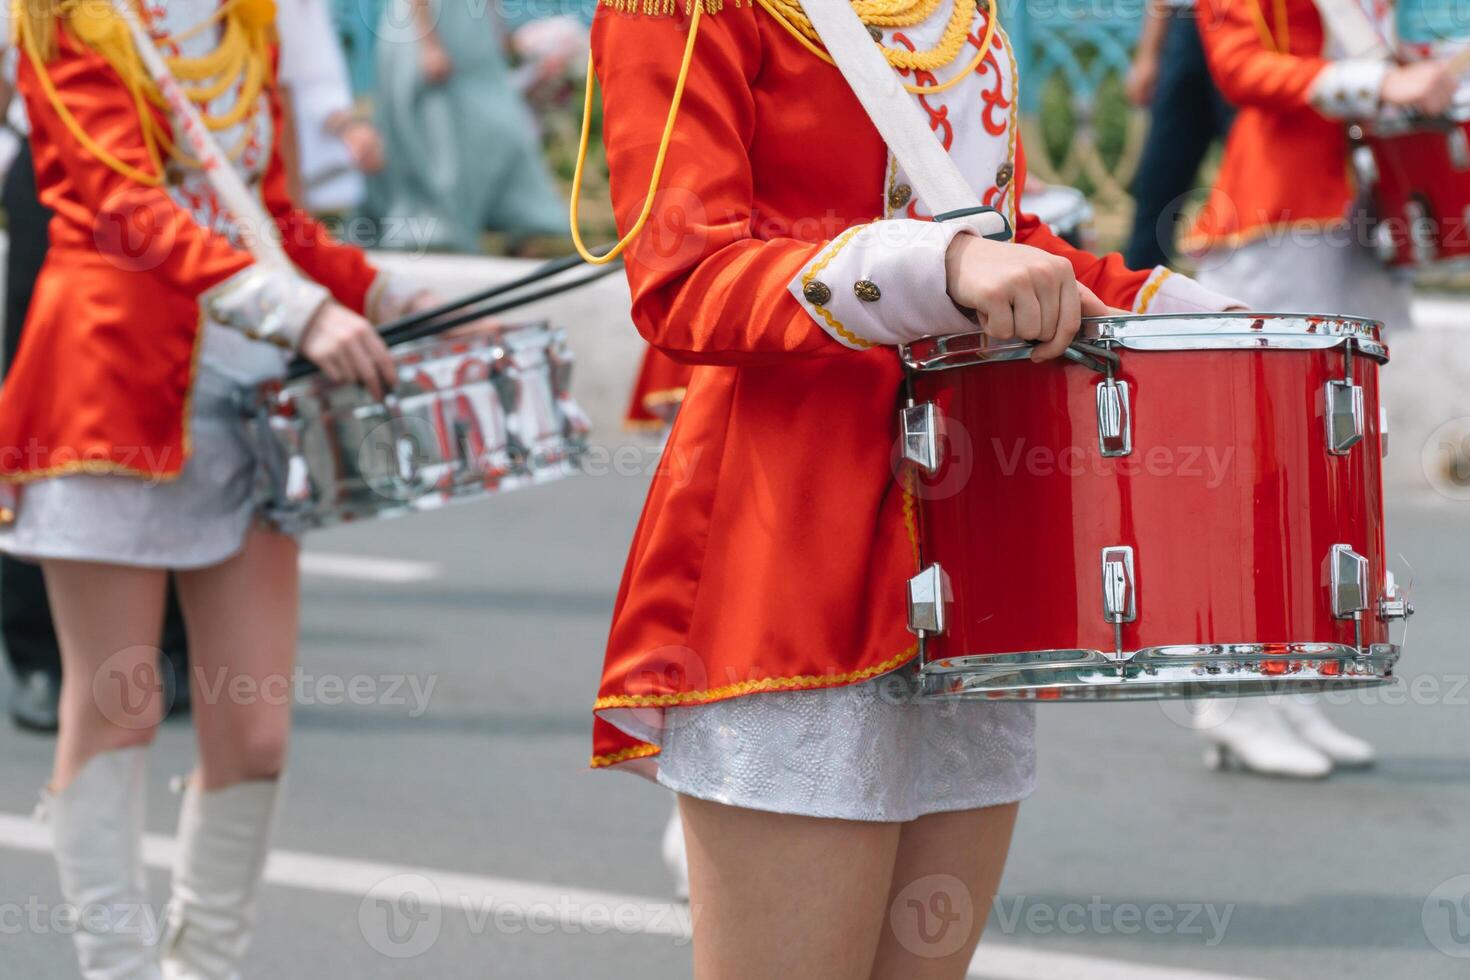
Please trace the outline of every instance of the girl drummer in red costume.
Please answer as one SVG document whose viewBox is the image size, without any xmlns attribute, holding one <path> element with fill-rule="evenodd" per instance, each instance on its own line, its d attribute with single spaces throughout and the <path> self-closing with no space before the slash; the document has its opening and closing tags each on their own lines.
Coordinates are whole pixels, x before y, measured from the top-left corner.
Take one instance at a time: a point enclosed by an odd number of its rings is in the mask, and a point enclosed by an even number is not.
<svg viewBox="0 0 1470 980">
<path fill-rule="evenodd" d="M 604 89 L 605 137 L 637 328 L 672 358 L 697 365 L 670 438 L 670 450 L 698 462 L 679 477 L 655 476 L 618 597 L 596 712 L 593 764 L 653 776 L 679 794 L 689 848 L 697 977 L 958 977 L 964 973 L 1001 873 L 1019 801 L 1034 788 L 1032 709 L 1024 704 L 921 705 L 905 693 L 916 643 L 905 627 L 904 584 L 917 570 L 904 479 L 890 466 L 902 372 L 893 346 L 923 335 L 977 330 L 1037 341 L 1036 360 L 1059 357 L 1087 313 L 1221 311 L 1234 303 L 1162 268 L 1136 272 L 1069 247 L 1016 207 L 1026 169 L 1017 134 L 1016 60 L 1007 37 L 977 0 L 869 0 L 853 5 L 977 197 L 1012 221 L 1016 241 L 995 242 L 935 221 L 820 43 L 802 7 L 790 0 L 685 8 L 683 1 L 601 8 L 593 27 L 593 62 Z M 912 922 L 917 907 L 963 916 L 938 931 Z"/>
<path fill-rule="evenodd" d="M 281 113 L 274 82 L 273 4 L 268 0 L 174 0 L 133 8 L 239 176 L 252 186 L 291 263 L 261 263 L 243 245 L 251 216 L 231 214 L 164 109 L 160 89 L 140 65 L 138 44 L 125 19 L 109 3 L 29 0 L 18 9 L 21 90 L 26 97 L 41 201 L 52 210 L 51 241 L 20 351 L 0 398 L 0 473 L 15 497 L 0 546 L 43 565 L 64 661 L 60 736 L 46 801 L 64 897 L 88 913 L 74 939 L 85 978 L 194 980 L 233 977 L 248 941 L 254 894 L 279 798 L 297 628 L 296 542 L 255 522 L 253 460 L 239 410 L 253 383 L 281 373 L 293 349 L 318 363 L 332 379 L 357 379 L 377 392 L 395 376 L 393 361 L 366 317 L 384 320 L 433 300 L 375 271 L 358 251 L 338 245 L 288 201 L 278 141 Z M 194 671 L 218 692 L 253 691 L 248 697 L 194 695 L 201 764 L 185 788 L 173 889 L 162 946 L 150 942 L 141 859 L 145 750 L 165 706 L 155 672 L 166 581 L 172 571 L 187 620 Z"/>
<path fill-rule="evenodd" d="M 1383 109 L 1439 116 L 1455 101 L 1459 80 L 1453 58 L 1436 57 L 1442 46 L 1405 45 L 1396 38 L 1396 5 L 1385 0 L 1201 0 L 1198 23 L 1210 69 L 1224 97 L 1239 108 L 1217 180 L 1183 245 L 1194 254 L 1200 281 L 1262 310 L 1332 312 L 1378 319 L 1391 331 L 1410 327 L 1410 281 L 1392 273 L 1377 254 L 1349 160 L 1348 120 L 1374 120 Z M 1205 757 L 1213 767 L 1231 761 L 1248 771 L 1299 778 L 1326 777 L 1336 767 L 1362 767 L 1375 761 L 1372 745 L 1333 726 L 1312 696 L 1244 700 L 1224 714 L 1203 716 L 1201 734 L 1212 744 Z M 1415 406 L 1389 406 L 1393 415 Z"/>
</svg>

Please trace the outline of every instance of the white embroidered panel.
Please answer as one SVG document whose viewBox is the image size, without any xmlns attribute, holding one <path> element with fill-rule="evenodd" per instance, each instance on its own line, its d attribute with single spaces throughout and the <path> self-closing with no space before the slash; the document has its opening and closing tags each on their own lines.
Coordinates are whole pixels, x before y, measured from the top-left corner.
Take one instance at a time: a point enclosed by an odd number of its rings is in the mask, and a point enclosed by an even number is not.
<svg viewBox="0 0 1470 980">
<path fill-rule="evenodd" d="M 996 208 L 1014 225 L 1016 214 L 1014 171 L 1017 80 L 1014 56 L 1004 29 L 997 27 L 984 60 L 960 82 L 943 92 L 912 95 L 931 127 L 973 189 L 979 202 Z M 886 217 L 929 218 L 932 214 L 909 185 L 905 173 L 890 152 L 887 167 L 882 214 Z M 953 8 L 943 4 L 922 23 L 909 27 L 883 29 L 883 46 L 924 51 L 936 46 L 950 19 Z M 957 72 L 963 71 L 978 56 L 989 14 L 978 8 L 966 44 L 953 64 L 936 72 L 899 71 L 903 83 L 928 86 L 948 81 Z"/>
<path fill-rule="evenodd" d="M 219 28 L 209 28 L 179 42 L 171 41 L 202 24 L 218 13 L 219 0 L 148 0 L 144 10 L 150 30 L 165 56 L 201 57 L 210 53 L 219 42 Z M 258 189 L 270 160 L 275 137 L 267 96 L 262 92 L 253 110 L 239 123 L 226 129 L 210 131 L 222 151 L 234 161 L 235 168 L 249 186 Z M 172 160 L 168 163 L 171 177 L 165 187 L 176 204 L 190 213 L 200 225 L 226 236 L 238 245 L 240 241 L 233 218 L 225 212 L 209 179 L 201 169 Z M 199 109 L 205 116 L 220 116 L 233 111 L 237 102 L 239 85 L 235 85 Z"/>
</svg>

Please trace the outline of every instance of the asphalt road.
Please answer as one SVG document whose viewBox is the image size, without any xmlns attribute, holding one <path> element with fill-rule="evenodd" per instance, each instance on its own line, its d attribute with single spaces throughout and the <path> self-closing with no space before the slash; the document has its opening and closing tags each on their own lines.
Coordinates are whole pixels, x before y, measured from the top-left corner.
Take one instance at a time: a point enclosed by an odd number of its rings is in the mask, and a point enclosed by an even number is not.
<svg viewBox="0 0 1470 980">
<path fill-rule="evenodd" d="M 617 578 L 646 484 L 647 446 L 625 457 L 624 475 L 587 476 L 446 511 L 320 533 L 309 538 L 296 732 L 291 753 L 289 799 L 248 976 L 276 978 L 675 978 L 689 974 L 689 948 L 657 852 L 669 800 L 660 789 L 629 776 L 586 771 L 588 714 Z M 1026 806 L 989 935 L 994 957 L 976 974 L 1000 977 L 1187 977 L 1202 973 L 1275 978 L 1453 978 L 1470 970 L 1470 663 L 1467 659 L 1470 505 L 1427 496 L 1401 500 L 1391 513 L 1392 545 L 1414 568 L 1417 606 L 1400 692 L 1332 709 L 1341 724 L 1372 737 L 1383 753 L 1377 769 L 1305 785 L 1204 771 L 1199 743 L 1156 704 L 1044 706 L 1040 715 L 1042 788 Z M 45 915 L 60 900 L 41 830 L 24 819 L 47 772 L 50 740 L 5 730 L 0 758 L 0 978 L 52 980 L 73 976 L 68 938 Z M 176 811 L 165 782 L 191 765 L 188 725 L 168 723 L 153 753 L 149 830 L 167 836 Z M 418 898 L 418 933 L 390 930 L 375 899 L 405 888 Z M 154 898 L 161 903 L 166 877 L 154 868 Z"/>
</svg>

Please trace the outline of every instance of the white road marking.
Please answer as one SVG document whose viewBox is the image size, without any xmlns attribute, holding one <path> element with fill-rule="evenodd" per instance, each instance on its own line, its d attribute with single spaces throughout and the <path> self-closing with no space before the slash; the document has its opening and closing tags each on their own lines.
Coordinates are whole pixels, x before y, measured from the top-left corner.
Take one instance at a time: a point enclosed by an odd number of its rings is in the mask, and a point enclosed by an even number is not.
<svg viewBox="0 0 1470 980">
<path fill-rule="evenodd" d="M 279 849 L 271 854 L 264 877 L 269 884 L 360 899 L 365 909 L 371 897 L 389 903 L 409 899 L 420 914 L 425 907 L 437 908 L 441 914 L 463 914 L 475 929 L 502 928 L 506 922 L 523 923 L 567 931 L 603 931 L 664 937 L 687 943 L 693 929 L 688 906 L 658 898 L 613 893 L 389 863 L 348 859 Z M 1027 948 L 989 941 L 976 954 L 968 975 L 983 980 L 1252 980 L 1244 977 Z M 0 813 L 0 848 L 45 853 L 50 851 L 49 830 L 29 815 Z M 146 834 L 143 849 L 145 863 L 156 868 L 171 869 L 175 850 L 174 839 L 162 835 Z M 364 936 L 373 944 L 385 936 Z"/>
<path fill-rule="evenodd" d="M 402 559 L 379 558 L 358 555 L 305 551 L 301 553 L 300 566 L 302 575 L 401 584 L 427 581 L 439 577 L 440 569 L 437 563 Z"/>
</svg>

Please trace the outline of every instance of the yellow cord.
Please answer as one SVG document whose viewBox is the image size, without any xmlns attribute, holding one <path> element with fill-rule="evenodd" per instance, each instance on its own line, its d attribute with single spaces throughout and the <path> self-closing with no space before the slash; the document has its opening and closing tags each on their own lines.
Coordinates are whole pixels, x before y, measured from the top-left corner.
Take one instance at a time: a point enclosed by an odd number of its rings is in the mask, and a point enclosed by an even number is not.
<svg viewBox="0 0 1470 980">
<path fill-rule="evenodd" d="M 590 264 L 601 265 L 613 262 L 642 230 L 651 214 L 688 75 L 704 4 L 696 2 L 693 6 L 687 39 L 668 114 L 654 163 L 646 197 L 641 212 L 631 228 L 608 252 L 600 256 L 594 254 L 586 247 L 580 233 L 579 218 L 580 191 L 589 143 L 595 79 L 593 60 L 589 53 L 587 79 L 578 152 L 570 195 L 570 226 L 573 243 L 579 255 Z"/>
<path fill-rule="evenodd" d="M 570 193 L 569 212 L 570 233 L 576 251 L 588 264 L 601 265 L 614 261 L 642 231 L 651 215 L 691 65 L 696 38 L 704 6 L 703 2 L 693 2 L 689 30 L 669 110 L 640 214 L 632 226 L 607 253 L 596 255 L 586 247 L 580 231 L 580 195 L 588 151 L 596 79 L 593 58 L 589 53 L 580 138 Z M 920 95 L 947 91 L 979 68 L 992 44 L 998 21 L 995 0 L 991 0 L 985 31 L 977 54 L 964 69 L 945 82 L 930 86 L 903 84 L 907 91 Z M 790 34 L 811 52 L 830 64 L 834 63 L 830 55 L 783 15 L 771 0 L 757 0 Z M 911 9 L 924 9 L 926 17 L 937 5 L 922 0 Z M 952 34 L 960 20 L 953 15 L 945 32 Z M 967 22 L 961 30 L 961 39 L 969 36 Z M 891 64 L 895 53 L 885 48 Z M 972 18 L 975 3 L 971 0 L 969 6 Z M 888 16 L 909 16 L 901 11 Z M 874 9 L 880 5 L 870 0 Z M 957 51 L 949 55 L 952 61 Z"/>
</svg>

